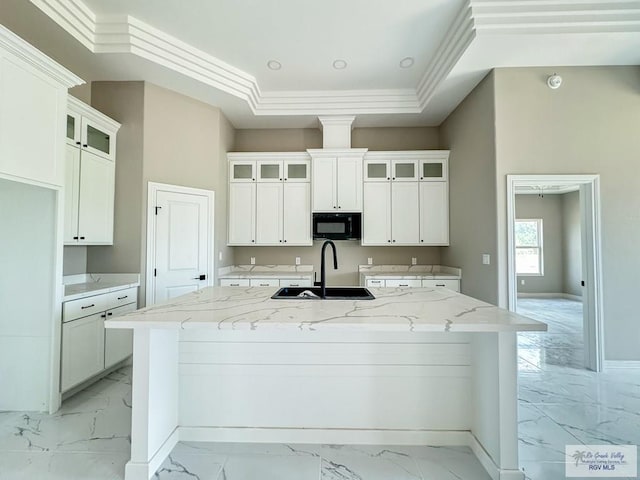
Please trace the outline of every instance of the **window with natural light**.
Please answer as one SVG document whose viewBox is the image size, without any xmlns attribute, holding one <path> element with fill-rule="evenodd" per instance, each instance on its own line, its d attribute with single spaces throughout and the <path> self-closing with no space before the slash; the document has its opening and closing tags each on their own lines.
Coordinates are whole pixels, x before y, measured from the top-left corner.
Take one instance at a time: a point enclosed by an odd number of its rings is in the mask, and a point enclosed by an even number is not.
<svg viewBox="0 0 640 480">
<path fill-rule="evenodd" d="M 517 275 L 532 275 L 543 276 L 543 271 L 542 227 L 542 219 L 516 219 L 515 224 L 516 269 Z"/>
</svg>

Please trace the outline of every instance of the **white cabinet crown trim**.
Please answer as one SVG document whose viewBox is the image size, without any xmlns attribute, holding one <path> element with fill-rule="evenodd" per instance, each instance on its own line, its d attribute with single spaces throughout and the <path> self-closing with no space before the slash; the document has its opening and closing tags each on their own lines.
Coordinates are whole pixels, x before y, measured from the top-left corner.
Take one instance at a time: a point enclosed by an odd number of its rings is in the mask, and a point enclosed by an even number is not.
<svg viewBox="0 0 640 480">
<path fill-rule="evenodd" d="M 71 110 L 80 114 L 91 118 L 92 123 L 96 124 L 106 129 L 111 131 L 115 134 L 121 126 L 121 124 L 107 116 L 101 112 L 90 106 L 70 95 L 68 97 L 68 108 Z"/>
<path fill-rule="evenodd" d="M 342 157 L 340 158 L 349 157 L 354 157 L 361 158 L 368 152 L 368 148 L 354 148 L 350 149 L 307 149 L 307 151 L 312 158 L 325 158 Z"/>
<path fill-rule="evenodd" d="M 10 52 L 46 74 L 67 88 L 71 88 L 85 83 L 85 81 L 62 66 L 43 53 L 0 24 L 0 47 Z"/>
</svg>

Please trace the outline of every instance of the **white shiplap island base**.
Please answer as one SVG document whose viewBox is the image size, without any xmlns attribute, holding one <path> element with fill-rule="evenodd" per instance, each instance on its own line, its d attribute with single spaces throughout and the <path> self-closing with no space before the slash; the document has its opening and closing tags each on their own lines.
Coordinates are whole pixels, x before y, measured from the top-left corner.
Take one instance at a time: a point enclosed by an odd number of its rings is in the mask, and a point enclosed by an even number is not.
<svg viewBox="0 0 640 480">
<path fill-rule="evenodd" d="M 445 289 L 370 289 L 376 300 L 271 300 L 275 288 L 212 287 L 105 322 L 108 328 L 134 328 L 132 435 L 131 458 L 126 467 L 126 480 L 150 479 L 178 441 L 436 445 L 469 445 L 493 479 L 522 479 L 517 457 L 517 422 L 516 331 L 545 331 L 547 325 Z"/>
</svg>

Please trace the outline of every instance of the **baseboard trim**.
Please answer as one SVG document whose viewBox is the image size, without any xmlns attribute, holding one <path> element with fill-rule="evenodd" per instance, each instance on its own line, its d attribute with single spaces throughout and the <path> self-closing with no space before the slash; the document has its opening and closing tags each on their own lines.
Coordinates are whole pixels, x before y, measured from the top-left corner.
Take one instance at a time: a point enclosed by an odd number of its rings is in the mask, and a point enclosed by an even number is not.
<svg viewBox="0 0 640 480">
<path fill-rule="evenodd" d="M 630 360 L 626 361 L 622 360 L 605 360 L 604 365 L 605 369 L 640 369 L 640 361 L 634 361 Z"/>
<path fill-rule="evenodd" d="M 563 298 L 571 300 L 582 301 L 583 299 L 581 296 L 564 293 L 518 293 L 517 298 Z"/>
<path fill-rule="evenodd" d="M 468 445 L 470 432 L 466 431 L 404 430 L 350 429 L 283 428 L 224 427 L 191 427 L 181 426 L 180 431 L 180 441 L 217 442 L 287 443 L 335 444 L 392 445 L 417 445 L 450 446 Z"/>
</svg>

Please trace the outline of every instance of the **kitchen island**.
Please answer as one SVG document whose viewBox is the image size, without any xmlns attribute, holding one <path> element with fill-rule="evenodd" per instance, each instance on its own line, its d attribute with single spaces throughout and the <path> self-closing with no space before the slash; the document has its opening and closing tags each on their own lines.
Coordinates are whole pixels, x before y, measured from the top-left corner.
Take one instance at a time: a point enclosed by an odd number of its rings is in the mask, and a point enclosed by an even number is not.
<svg viewBox="0 0 640 480">
<path fill-rule="evenodd" d="M 547 325 L 445 289 L 371 289 L 375 300 L 272 300 L 274 288 L 211 287 L 105 322 L 107 328 L 134 328 L 133 394 L 131 459 L 126 467 L 126 480 L 149 479 L 179 441 L 437 445 L 469 445 L 493 479 L 522 479 L 517 456 L 517 408 L 516 331 L 545 331 Z"/>
</svg>

